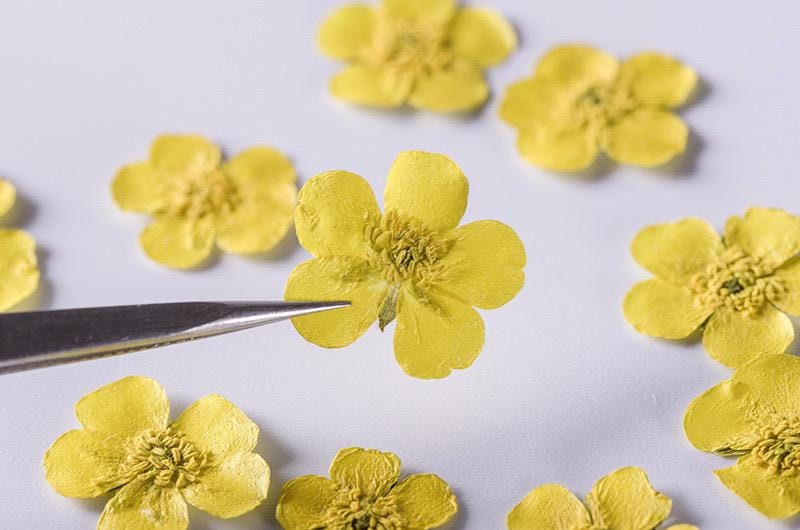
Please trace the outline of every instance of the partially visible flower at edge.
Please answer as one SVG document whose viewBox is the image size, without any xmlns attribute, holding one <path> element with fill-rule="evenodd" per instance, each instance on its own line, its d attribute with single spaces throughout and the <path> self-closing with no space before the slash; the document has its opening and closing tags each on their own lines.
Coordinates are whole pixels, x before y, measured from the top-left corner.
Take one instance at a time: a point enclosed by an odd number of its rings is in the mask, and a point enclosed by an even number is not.
<svg viewBox="0 0 800 530">
<path fill-rule="evenodd" d="M 29 234 L 21 229 L 7 228 L 0 228 L 0 311 L 10 308 L 27 298 L 36 291 L 39 282 L 40 274 L 38 269 L 35 242 Z M 16 203 L 16 191 L 12 184 L 7 180 L 0 178 L 0 218 L 8 214 Z"/>
<path fill-rule="evenodd" d="M 172 268 L 185 269 L 196 266 L 211 255 L 215 244 L 223 251 L 240 254 L 264 253 L 275 247 L 284 237 L 291 226 L 296 198 L 296 174 L 290 162 L 282 153 L 267 147 L 248 148 L 222 164 L 220 148 L 204 138 L 190 135 L 161 135 L 152 143 L 149 160 L 126 165 L 117 172 L 112 184 L 112 194 L 117 205 L 125 210 L 153 215 L 153 221 L 140 235 L 141 246 L 151 259 Z"/>
<path fill-rule="evenodd" d="M 267 497 L 270 471 L 267 463 L 252 451 L 257 442 L 258 428 L 240 409 L 219 395 L 212 394 L 193 403 L 173 423 L 168 423 L 169 404 L 163 389 L 158 383 L 147 377 L 131 376 L 106 385 L 84 396 L 75 406 L 76 415 L 83 428 L 65 433 L 54 442 L 45 455 L 44 462 L 47 481 L 61 495 L 78 498 L 91 498 L 109 493 L 113 496 L 106 504 L 97 526 L 101 530 L 143 529 L 180 530 L 188 527 L 187 503 L 219 518 L 234 518 L 255 508 Z"/>
<path fill-rule="evenodd" d="M 636 467 L 626 467 L 617 470 L 598 480 L 583 503 L 564 487 L 557 484 L 545 484 L 534 489 L 507 514 L 507 525 L 509 530 L 587 530 L 596 528 L 620 530 L 653 530 L 669 517 L 672 505 L 671 499 L 653 489 L 643 469 Z M 670 525 L 666 530 L 699 530 L 695 526 L 687 524 Z"/>
<path fill-rule="evenodd" d="M 456 515 L 458 507 L 456 498 L 445 481 L 433 474 L 413 474 L 400 481 L 400 459 L 391 453 L 352 447 L 339 450 L 330 467 L 330 478 L 314 475 L 298 477 L 284 484 L 276 511 L 277 520 L 285 530 L 307 530 L 312 528 L 341 529 L 366 529 L 401 530 L 406 529 L 425 530 L 438 527 L 450 521 Z"/>
<path fill-rule="evenodd" d="M 460 112 L 472 110 L 482 105 L 488 97 L 489 89 L 483 77 L 482 69 L 501 63 L 516 47 L 517 41 L 513 28 L 499 13 L 487 8 L 461 7 L 453 0 L 383 0 L 377 8 L 364 4 L 350 4 L 336 10 L 323 22 L 318 35 L 319 48 L 329 56 L 349 64 L 330 81 L 330 90 L 335 97 L 354 103 L 374 107 L 397 107 L 405 103 L 416 108 L 440 112 Z"/>
</svg>

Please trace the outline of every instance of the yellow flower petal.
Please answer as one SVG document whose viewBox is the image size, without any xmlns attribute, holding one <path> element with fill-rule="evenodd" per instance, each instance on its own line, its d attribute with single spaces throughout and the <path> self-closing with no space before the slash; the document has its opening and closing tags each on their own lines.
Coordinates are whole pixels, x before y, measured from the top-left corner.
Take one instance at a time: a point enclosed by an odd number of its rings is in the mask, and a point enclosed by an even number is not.
<svg viewBox="0 0 800 530">
<path fill-rule="evenodd" d="M 325 512 L 328 506 L 335 496 L 335 487 L 331 481 L 323 477 L 311 475 L 307 475 L 289 481 L 283 485 L 276 511 L 277 520 L 285 530 L 305 530 L 322 526 Z"/>
<path fill-rule="evenodd" d="M 388 285 L 381 279 L 374 275 L 365 262 L 336 258 L 320 258 L 307 261 L 297 266 L 288 278 L 285 293 L 285 299 L 294 301 L 321 300 L 343 300 L 352 302 L 350 307 L 295 318 L 291 321 L 299 333 L 307 340 L 322 347 L 331 348 L 347 346 L 358 338 L 377 320 L 381 305 L 387 293 Z"/>
<path fill-rule="evenodd" d="M 511 84 L 507 87 L 499 109 L 499 114 L 502 119 L 512 126 L 523 129 L 540 126 L 544 128 L 557 127 L 564 122 L 564 115 L 571 107 L 569 100 L 556 84 L 550 83 L 538 78 L 528 78 Z"/>
<path fill-rule="evenodd" d="M 626 467 L 617 470 L 602 478 L 596 483 L 587 497 L 587 505 L 589 506 L 593 521 L 596 525 L 619 530 L 638 530 L 655 528 L 669 516 L 672 503 L 669 498 L 653 489 L 644 470 L 634 467 Z"/>
<path fill-rule="evenodd" d="M 377 23 L 377 15 L 375 9 L 370 6 L 362 4 L 351 4 L 337 9 L 330 14 L 320 27 L 317 37 L 317 41 L 321 51 L 332 58 L 344 60 L 355 59 L 361 51 L 371 44 Z"/>
<path fill-rule="evenodd" d="M 385 210 L 392 210 L 413 217 L 422 222 L 429 229 L 442 231 L 451 229 L 457 226 L 466 208 L 468 192 L 468 182 L 461 170 L 453 161 L 444 155 L 418 151 L 407 151 L 399 154 L 395 160 L 389 172 L 384 197 Z"/>
<path fill-rule="evenodd" d="M 800 257 L 789 260 L 775 271 L 775 275 L 780 281 L 784 289 L 785 289 L 774 302 L 777 307 L 786 312 L 796 316 L 800 316 Z"/>
<path fill-rule="evenodd" d="M 312 177 L 300 190 L 295 222 L 298 239 L 301 245 L 312 254 L 319 257 L 344 256 L 366 256 L 369 243 L 366 232 L 368 226 L 377 223 L 380 213 L 372 190 L 368 182 L 358 175 L 345 171 L 330 171 Z"/>
<path fill-rule="evenodd" d="M 694 296 L 688 288 L 670 283 L 656 278 L 637 283 L 626 295 L 623 304 L 623 310 L 626 320 L 638 331 L 649 336 L 671 339 L 681 339 L 687 337 L 697 330 L 712 313 L 713 309 L 695 304 Z"/>
<path fill-rule="evenodd" d="M 13 185 L 8 180 L 0 178 L 0 217 L 5 215 L 10 211 L 14 204 L 16 199 L 16 191 Z"/>
<path fill-rule="evenodd" d="M 243 254 L 267 252 L 283 240 L 293 223 L 297 191 L 294 185 L 286 183 L 272 186 L 271 194 L 247 199 L 234 212 L 219 219 L 217 229 L 217 245 L 226 252 Z"/>
<path fill-rule="evenodd" d="M 386 12 L 391 17 L 406 18 L 423 18 L 428 21 L 436 20 L 440 21 L 448 19 L 452 16 L 456 8 L 456 4 L 455 0 L 383 0 L 382 4 Z"/>
<path fill-rule="evenodd" d="M 332 481 L 351 488 L 358 487 L 362 494 L 368 496 L 383 496 L 397 482 L 400 472 L 400 459 L 394 454 L 375 450 L 353 447 L 340 450 L 331 464 L 329 473 Z"/>
<path fill-rule="evenodd" d="M 580 501 L 569 490 L 558 484 L 547 484 L 535 488 L 522 499 L 509 513 L 507 517 L 508 530 L 530 530 L 534 529 L 561 530 L 574 530 L 588 528 L 591 524 L 589 513 Z"/>
<path fill-rule="evenodd" d="M 536 67 L 535 75 L 542 78 L 558 84 L 563 88 L 575 92 L 581 92 L 591 86 L 604 85 L 615 80 L 619 69 L 619 64 L 614 57 L 600 50 L 584 45 L 566 45 L 553 48 L 545 54 Z"/>
<path fill-rule="evenodd" d="M 439 527 L 452 519 L 458 510 L 458 504 L 455 496 L 446 482 L 434 474 L 414 474 L 403 480 L 392 489 L 391 494 L 395 501 L 398 511 L 405 520 L 409 528 L 424 529 Z"/>
<path fill-rule="evenodd" d="M 218 462 L 238 453 L 246 453 L 255 448 L 258 438 L 258 426 L 253 422 L 235 405 L 218 394 L 211 394 L 196 401 L 186 409 L 182 413 L 173 423 L 172 427 L 186 435 L 187 439 L 201 451 L 214 457 Z"/>
<path fill-rule="evenodd" d="M 121 209 L 136 212 L 151 213 L 157 210 L 162 205 L 163 175 L 158 173 L 149 162 L 139 162 L 124 166 L 117 173 L 112 182 L 112 193 L 114 201 Z"/>
<path fill-rule="evenodd" d="M 638 102 L 654 106 L 660 106 L 671 108 L 679 106 L 685 102 L 696 86 L 697 80 L 697 75 L 692 69 L 667 55 L 653 52 L 645 52 L 633 56 L 623 62 L 620 69 L 620 77 L 628 82 L 633 97 Z"/>
<path fill-rule="evenodd" d="M 781 519 L 789 517 L 800 512 L 800 480 L 797 476 L 789 477 L 768 473 L 766 469 L 757 466 L 749 461 L 748 457 L 743 457 L 734 466 L 714 471 L 723 483 L 727 487 L 764 515 L 772 519 Z"/>
<path fill-rule="evenodd" d="M 398 298 L 397 321 L 394 339 L 395 357 L 405 372 L 414 377 L 427 379 L 445 377 L 454 369 L 464 369 L 470 366 L 482 349 L 484 341 L 484 324 L 479 314 L 469 305 L 444 295 L 432 292 L 426 293 L 427 301 L 418 300 L 412 293 L 402 289 Z"/>
<path fill-rule="evenodd" d="M 254 509 L 266 499 L 270 480 L 270 470 L 263 458 L 254 453 L 241 453 L 232 456 L 199 477 L 198 481 L 183 489 L 182 493 L 188 503 L 214 516 L 227 519 L 241 515 Z"/>
<path fill-rule="evenodd" d="M 215 235 L 215 230 L 212 217 L 208 216 L 194 220 L 163 215 L 155 216 L 154 222 L 144 229 L 140 236 L 140 244 L 147 255 L 153 260 L 166 266 L 178 269 L 187 269 L 198 265 L 206 259 L 212 252 Z"/>
<path fill-rule="evenodd" d="M 552 171 L 571 172 L 579 171 L 589 168 L 595 160 L 599 151 L 595 134 L 588 128 L 584 127 L 572 128 L 553 128 L 537 125 L 520 130 L 517 142 L 519 151 L 525 159 L 533 164 Z"/>
<path fill-rule="evenodd" d="M 688 138 L 688 129 L 681 119 L 670 112 L 656 110 L 644 109 L 632 113 L 613 126 L 609 128 L 605 149 L 611 157 L 618 162 L 647 167 L 651 167 L 664 164 L 685 150 Z"/>
<path fill-rule="evenodd" d="M 52 487 L 61 495 L 77 498 L 92 498 L 107 492 L 118 485 L 111 481 L 126 456 L 122 446 L 123 437 L 83 430 L 72 430 L 59 437 L 50 447 L 44 457 L 45 477 Z"/>
<path fill-rule="evenodd" d="M 451 24 L 449 32 L 450 44 L 454 52 L 458 56 L 469 60 L 483 67 L 488 67 L 504 61 L 517 45 L 516 33 L 510 23 L 499 12 L 488 8 L 465 7 L 458 10 Z"/>
<path fill-rule="evenodd" d="M 389 74 L 380 68 L 359 64 L 353 64 L 347 66 L 331 78 L 330 85 L 331 94 L 338 99 L 361 105 L 382 108 L 390 108 L 397 107 L 403 104 L 408 96 L 414 79 L 407 77 L 398 78 Z"/>
<path fill-rule="evenodd" d="M 219 148 L 201 136 L 185 135 L 162 135 L 157 138 L 151 146 L 150 157 L 150 163 L 155 170 L 170 174 L 187 170 L 204 171 L 210 171 L 215 169 L 219 166 L 221 155 Z"/>
<path fill-rule="evenodd" d="M 751 317 L 723 306 L 717 309 L 707 323 L 703 336 L 703 344 L 706 350 L 713 358 L 731 368 L 736 368 L 758 357 L 785 352 L 794 339 L 794 330 L 792 322 L 787 316 L 767 303 L 758 314 Z"/>
<path fill-rule="evenodd" d="M 631 246 L 631 251 L 634 258 L 640 265 L 661 279 L 678 284 L 688 284 L 694 274 L 702 273 L 724 250 L 721 239 L 713 227 L 701 219 L 690 217 L 676 222 L 647 226 L 637 234 Z"/>
<path fill-rule="evenodd" d="M 445 282 L 442 287 L 471 305 L 484 309 L 491 309 L 499 307 L 511 300 L 521 289 L 524 283 L 524 269 L 526 262 L 526 258 L 524 246 L 512 228 L 497 221 L 486 220 L 470 223 L 453 230 L 454 244 L 442 261 L 443 266 L 448 272 Z"/>
<path fill-rule="evenodd" d="M 737 217 L 732 217 L 727 221 L 724 232 L 724 240 L 727 246 L 737 245 L 751 256 L 759 258 L 764 261 L 766 266 L 776 268 L 800 252 L 800 218 L 791 215 L 779 209 L 761 208 L 749 208 L 743 218 Z"/>
<path fill-rule="evenodd" d="M 38 285 L 40 274 L 37 267 L 37 259 L 34 240 L 24 231 L 16 229 L 0 229 L 0 310 L 8 309 L 26 298 L 34 292 Z"/>
<path fill-rule="evenodd" d="M 268 147 L 252 147 L 239 153 L 225 163 L 222 168 L 226 175 L 230 177 L 236 185 L 239 192 L 246 198 L 253 196 L 271 195 L 276 187 L 282 184 L 294 184 L 296 180 L 296 173 L 290 161 L 283 153 Z"/>
<path fill-rule="evenodd" d="M 169 411 L 169 403 L 163 388 L 154 380 L 147 377 L 137 376 L 129 376 L 106 385 L 84 396 L 75 406 L 77 419 L 86 429 L 110 436 L 125 436 L 149 429 L 160 430 L 166 428 Z"/>
<path fill-rule="evenodd" d="M 188 516 L 186 504 L 177 488 L 160 489 L 154 486 L 148 486 L 141 481 L 134 481 L 122 487 L 106 505 L 97 526 L 97 530 L 118 530 L 141 529 L 164 530 L 185 530 L 188 526 Z"/>
<path fill-rule="evenodd" d="M 474 110 L 482 105 L 489 96 L 489 89 L 479 68 L 469 64 L 461 63 L 446 70 L 442 70 L 417 79 L 407 101 L 412 107 L 437 112 L 465 112 Z"/>
</svg>

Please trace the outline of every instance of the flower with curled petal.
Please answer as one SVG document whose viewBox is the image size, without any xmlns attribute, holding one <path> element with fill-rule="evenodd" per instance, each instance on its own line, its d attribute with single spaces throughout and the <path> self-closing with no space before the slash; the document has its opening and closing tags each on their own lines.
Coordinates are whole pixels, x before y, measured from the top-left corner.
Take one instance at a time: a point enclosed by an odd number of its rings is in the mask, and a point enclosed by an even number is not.
<svg viewBox="0 0 800 530">
<path fill-rule="evenodd" d="M 47 480 L 58 493 L 68 497 L 91 498 L 110 493 L 112 497 L 106 504 L 97 526 L 101 530 L 145 529 L 180 530 L 188 527 L 187 503 L 220 518 L 232 518 L 252 510 L 266 498 L 269 482 L 269 466 L 260 456 L 252 452 L 258 437 L 258 427 L 237 407 L 219 395 L 209 395 L 195 402 L 174 421 L 168 423 L 169 405 L 162 387 L 151 378 L 132 376 L 113 382 L 83 397 L 76 405 L 76 415 L 83 428 L 65 433 L 54 442 L 45 455 L 44 462 Z"/>
<path fill-rule="evenodd" d="M 584 504 L 562 485 L 548 484 L 537 487 L 509 512 L 507 519 L 508 530 L 654 530 L 668 518 L 673 503 L 668 497 L 654 490 L 643 469 L 635 467 L 625 467 L 611 473 L 597 481 Z M 685 524 L 670 525 L 666 530 L 698 530 L 696 526 Z"/>
<path fill-rule="evenodd" d="M 112 184 L 113 198 L 119 207 L 129 211 L 152 214 L 155 220 L 141 232 L 140 244 L 150 258 L 168 267 L 184 269 L 196 266 L 209 257 L 215 245 L 224 251 L 241 254 L 264 253 L 275 247 L 284 237 L 291 226 L 296 197 L 295 172 L 290 162 L 282 153 L 267 147 L 248 148 L 222 164 L 220 149 L 203 137 L 189 135 L 161 135 L 152 143 L 149 160 L 126 165 L 117 172 Z"/>
<path fill-rule="evenodd" d="M 377 320 L 381 330 L 397 318 L 394 340 L 395 356 L 406 373 L 418 378 L 443 378 L 454 369 L 468 368 L 483 348 L 484 322 L 473 306 L 487 309 L 499 307 L 513 298 L 523 286 L 526 256 L 522 243 L 512 228 L 493 220 L 478 221 L 457 227 L 467 204 L 468 182 L 458 166 L 444 155 L 413 151 L 399 153 L 389 172 L 384 198 L 385 211 L 381 214 L 368 181 L 348 171 L 330 171 L 311 178 L 301 189 L 296 218 L 297 239 L 315 258 L 298 265 L 287 280 L 286 300 L 349 300 L 351 307 L 292 319 L 295 326 L 305 339 L 324 347 L 342 347 L 355 341 Z"/>
<path fill-rule="evenodd" d="M 794 327 L 786 313 L 800 316 L 800 219 L 778 209 L 751 208 L 741 217 L 730 217 L 721 238 L 713 228 L 699 218 L 687 218 L 676 222 L 646 227 L 637 234 L 631 248 L 635 260 L 657 277 L 636 284 L 625 297 L 623 308 L 626 319 L 640 332 L 651 336 L 670 339 L 684 339 L 702 327 L 704 348 L 712 357 L 729 367 L 736 368 L 759 356 L 784 352 L 794 339 Z"/>
<path fill-rule="evenodd" d="M 348 62 L 347 66 L 332 78 L 329 88 L 334 96 L 346 101 L 367 106 L 390 108 L 406 104 L 416 108 L 440 112 L 459 112 L 472 110 L 483 104 L 489 95 L 489 89 L 483 77 L 482 69 L 501 63 L 515 48 L 517 41 L 513 28 L 501 15 L 488 8 L 460 7 L 455 0 L 382 0 L 377 7 L 359 3 L 345 6 L 334 11 L 321 26 L 318 36 L 320 49 L 330 57 Z"/>
<path fill-rule="evenodd" d="M 572 172 L 589 168 L 601 152 L 621 163 L 650 167 L 664 164 L 685 150 L 688 136 L 688 127 L 671 111 L 686 101 L 695 88 L 697 76 L 693 70 L 668 56 L 653 52 L 640 53 L 622 62 L 602 51 L 583 45 L 563 45 L 550 50 L 540 61 L 533 76 L 509 85 L 499 111 L 503 120 L 518 130 L 518 148 L 524 158 L 534 164 L 553 171 Z"/>
<path fill-rule="evenodd" d="M 445 481 L 433 474 L 413 474 L 400 481 L 400 459 L 392 453 L 351 447 L 339 451 L 331 465 L 328 478 L 315 475 L 307 475 L 290 480 L 283 486 L 276 513 L 278 521 L 285 530 L 408 530 L 425 530 L 441 526 L 453 518 L 457 511 L 457 500 Z"/>
<path fill-rule="evenodd" d="M 23 230 L 11 228 L 0 228 L 0 311 L 10 308 L 30 296 L 37 288 L 40 276 L 35 248 L 35 240 Z M 7 180 L 0 178 L 0 219 L 10 212 L 16 201 L 16 191 L 12 184 Z"/>
</svg>

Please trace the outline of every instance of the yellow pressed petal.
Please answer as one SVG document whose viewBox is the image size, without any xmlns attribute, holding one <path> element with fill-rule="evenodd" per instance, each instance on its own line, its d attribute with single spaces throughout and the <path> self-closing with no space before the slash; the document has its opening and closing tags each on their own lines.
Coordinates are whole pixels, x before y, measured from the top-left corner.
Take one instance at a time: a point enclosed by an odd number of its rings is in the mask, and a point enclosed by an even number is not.
<svg viewBox="0 0 800 530">
<path fill-rule="evenodd" d="M 164 489 L 148 485 L 145 481 L 136 480 L 120 488 L 114 496 L 106 504 L 97 526 L 97 530 L 137 530 L 141 529 L 164 530 L 185 530 L 188 526 L 188 514 L 186 504 L 177 488 L 168 488 Z"/>
<path fill-rule="evenodd" d="M 784 289 L 773 303 L 782 310 L 788 313 L 796 316 L 800 316 L 800 256 L 789 260 L 781 266 L 775 271 L 775 275 L 780 281 Z"/>
<path fill-rule="evenodd" d="M 219 461 L 240 453 L 246 453 L 255 448 L 258 438 L 258 426 L 238 407 L 220 395 L 211 394 L 196 401 L 181 413 L 171 426 L 185 435 L 190 442 L 199 450 L 212 456 Z"/>
<path fill-rule="evenodd" d="M 297 192 L 294 183 L 273 184 L 269 194 L 264 193 L 245 198 L 242 203 L 232 213 L 222 216 L 217 223 L 217 246 L 227 252 L 242 254 L 268 252 L 284 239 L 293 223 Z"/>
<path fill-rule="evenodd" d="M 540 127 L 553 129 L 560 128 L 569 121 L 574 108 L 571 98 L 558 85 L 540 78 L 527 78 L 509 85 L 506 89 L 498 111 L 501 118 L 509 124 L 517 128 L 523 129 Z"/>
<path fill-rule="evenodd" d="M 505 224 L 492 220 L 485 220 L 467 224 L 452 231 L 453 244 L 449 252 L 442 260 L 442 265 L 447 271 L 442 287 L 473 306 L 485 309 L 492 309 L 502 306 L 516 296 L 523 286 L 525 277 L 523 269 L 526 263 L 526 258 L 524 246 L 513 229 Z"/>
<path fill-rule="evenodd" d="M 426 293 L 427 300 L 420 300 L 407 290 L 402 290 L 398 298 L 397 313 L 397 321 L 394 339 L 395 357 L 405 372 L 414 377 L 426 379 L 447 377 L 453 369 L 464 369 L 470 366 L 481 351 L 484 341 L 484 324 L 480 316 L 471 306 L 442 294 L 434 292 Z"/>
<path fill-rule="evenodd" d="M 768 473 L 766 469 L 750 462 L 746 455 L 733 466 L 715 471 L 715 473 L 727 488 L 734 492 L 751 506 L 769 518 L 774 519 L 785 519 L 800 512 L 800 478 L 796 476 L 789 477 Z"/>
<path fill-rule="evenodd" d="M 587 505 L 592 515 L 593 522 L 598 525 L 616 530 L 639 530 L 655 528 L 669 516 L 672 503 L 669 498 L 653 489 L 644 470 L 636 467 L 625 467 L 608 474 L 596 483 L 587 497 Z"/>
<path fill-rule="evenodd" d="M 574 496 L 569 490 L 559 484 L 545 484 L 534 489 L 530 492 L 508 513 L 507 520 L 508 530 L 530 530 L 534 529 L 561 530 L 577 530 L 587 528 L 591 525 L 589 513 L 579 499 Z"/>
<path fill-rule="evenodd" d="M 335 348 L 346 346 L 358 338 L 377 320 L 381 305 L 387 293 L 388 285 L 362 262 L 340 258 L 318 258 L 304 262 L 297 266 L 289 276 L 285 292 L 285 299 L 291 301 L 306 301 L 310 300 L 329 301 L 342 300 L 351 302 L 351 306 L 343 308 L 295 318 L 291 320 L 297 331 L 307 340 L 322 347 Z"/>
<path fill-rule="evenodd" d="M 16 191 L 13 185 L 7 179 L 0 178 L 0 217 L 4 216 L 10 211 L 14 204 L 16 199 Z"/>
<path fill-rule="evenodd" d="M 380 215 L 379 209 L 370 185 L 364 178 L 349 172 L 336 170 L 319 174 L 311 178 L 300 190 L 295 222 L 298 239 L 301 245 L 312 254 L 319 257 L 346 256 L 354 256 L 365 257 L 369 246 L 367 227 L 376 223 Z"/>
<path fill-rule="evenodd" d="M 151 224 L 144 229 L 140 235 L 140 244 L 147 255 L 155 261 L 168 267 L 179 269 L 187 269 L 198 265 L 208 258 L 212 251 L 215 235 L 214 219 L 208 216 L 197 219 L 189 219 L 162 215 L 158 215 Z"/>
<path fill-rule="evenodd" d="M 440 231 L 449 230 L 457 226 L 466 208 L 469 186 L 466 178 L 459 167 L 448 156 L 420 151 L 405 151 L 397 156 L 389 172 L 384 197 L 385 211 L 393 210 L 419 220 L 429 229 Z"/>
<path fill-rule="evenodd" d="M 86 429 L 111 436 L 121 436 L 133 434 L 147 429 L 160 430 L 166 428 L 169 411 L 169 403 L 163 388 L 153 379 L 141 376 L 129 376 L 101 387 L 80 399 L 75 407 L 77 419 Z"/>
<path fill-rule="evenodd" d="M 239 192 L 246 197 L 252 195 L 271 194 L 274 186 L 284 184 L 294 184 L 296 180 L 296 172 L 289 159 L 282 153 L 275 149 L 267 147 L 253 147 L 239 153 L 225 163 L 222 168 L 225 173 L 235 184 Z"/>
<path fill-rule="evenodd" d="M 356 487 L 366 496 L 380 497 L 387 493 L 399 478 L 401 462 L 397 455 L 372 449 L 364 449 L 356 447 L 351 447 L 340 450 L 332 462 L 329 472 L 332 482 L 351 488 Z"/>
<path fill-rule="evenodd" d="M 164 176 L 156 171 L 149 162 L 140 162 L 123 166 L 116 174 L 112 182 L 112 195 L 115 202 L 121 209 L 135 212 L 152 213 L 160 208 L 164 199 L 162 193 L 163 187 L 162 183 Z"/>
<path fill-rule="evenodd" d="M 535 70 L 535 76 L 546 79 L 574 92 L 580 92 L 592 86 L 604 85 L 613 82 L 618 75 L 619 65 L 614 57 L 602 51 L 586 45 L 566 45 L 556 47 L 548 51 L 539 62 Z"/>
<path fill-rule="evenodd" d="M 634 112 L 609 128 L 604 148 L 614 160 L 621 163 L 649 167 L 658 166 L 664 164 L 685 150 L 688 138 L 688 129 L 681 119 L 671 112 L 648 109 L 642 109 Z"/>
<path fill-rule="evenodd" d="M 357 57 L 362 50 L 369 46 L 372 42 L 377 23 L 377 13 L 373 7 L 363 4 L 351 4 L 339 8 L 332 12 L 325 20 L 320 27 L 317 36 L 317 40 L 320 50 L 330 57 L 343 60 L 353 59 Z"/>
<path fill-rule="evenodd" d="M 266 499 L 270 481 L 270 470 L 263 458 L 255 453 L 240 453 L 234 455 L 200 476 L 197 481 L 181 490 L 184 497 L 188 503 L 214 516 L 226 519 L 239 516 L 254 509 Z"/>
<path fill-rule="evenodd" d="M 458 511 L 457 499 L 446 482 L 438 476 L 431 474 L 415 474 L 408 477 L 392 488 L 390 495 L 394 498 L 398 511 L 406 522 L 409 528 L 418 529 L 427 529 L 439 527 L 452 519 Z"/>
<path fill-rule="evenodd" d="M 694 295 L 686 287 L 673 284 L 657 278 L 639 282 L 627 293 L 623 302 L 623 310 L 626 320 L 638 331 L 649 336 L 671 339 L 681 339 L 687 337 L 697 330 L 712 313 L 713 309 L 695 303 Z"/>
<path fill-rule="evenodd" d="M 328 506 L 334 498 L 336 489 L 331 481 L 323 477 L 311 475 L 306 475 L 286 482 L 283 486 L 276 510 L 276 517 L 282 528 L 286 530 L 305 530 L 321 526 Z"/>
<path fill-rule="evenodd" d="M 155 170 L 171 174 L 188 170 L 201 171 L 211 171 L 218 168 L 222 154 L 217 146 L 201 136 L 189 135 L 161 135 L 152 143 L 150 154 L 150 163 Z"/>
<path fill-rule="evenodd" d="M 685 102 L 696 86 L 697 78 L 695 71 L 670 56 L 653 52 L 646 52 L 632 56 L 623 62 L 620 69 L 620 78 L 627 82 L 633 98 L 638 102 L 653 106 L 660 106 L 671 108 L 679 106 Z"/>
<path fill-rule="evenodd" d="M 448 19 L 453 16 L 456 8 L 456 4 L 455 0 L 382 0 L 382 4 L 383 8 L 390 17 L 403 18 L 422 18 L 428 21 L 436 21 L 441 22 Z"/>
<path fill-rule="evenodd" d="M 408 103 L 415 108 L 444 113 L 472 111 L 481 106 L 489 96 L 489 89 L 479 68 L 465 63 L 461 63 L 448 69 L 438 71 L 417 79 L 409 96 Z"/>
<path fill-rule="evenodd" d="M 737 245 L 751 256 L 756 257 L 764 261 L 764 265 L 769 268 L 776 268 L 797 255 L 800 250 L 800 218 L 791 215 L 780 209 L 776 209 L 756 207 L 748 209 L 743 217 L 732 217 L 727 221 L 724 232 L 724 240 L 727 246 Z"/>
<path fill-rule="evenodd" d="M 758 357 L 785 352 L 794 339 L 794 330 L 791 319 L 768 303 L 756 315 L 750 316 L 723 306 L 717 309 L 708 321 L 703 334 L 703 344 L 707 352 L 715 359 L 730 368 L 737 368 Z"/>
<path fill-rule="evenodd" d="M 490 8 L 465 7 L 458 10 L 450 26 L 449 33 L 450 45 L 457 56 L 467 59 L 483 67 L 488 67 L 504 61 L 517 45 L 517 37 L 513 27 L 501 14 Z"/>
<path fill-rule="evenodd" d="M 10 308 L 23 300 L 32 294 L 38 286 L 40 275 L 37 265 L 37 258 L 35 250 L 35 242 L 25 231 L 16 229 L 6 229 L 0 228 L 0 311 Z"/>
<path fill-rule="evenodd" d="M 46 479 L 59 494 L 69 497 L 80 498 L 92 498 L 107 492 L 117 486 L 113 479 L 126 454 L 122 444 L 124 437 L 83 430 L 72 430 L 59 437 L 45 453 L 44 464 Z"/>
<path fill-rule="evenodd" d="M 702 273 L 725 250 L 721 239 L 712 226 L 700 219 L 691 217 L 672 223 L 667 223 L 648 226 L 637 233 L 631 245 L 631 251 L 634 258 L 640 265 L 661 279 L 678 284 L 687 284 L 695 274 Z"/>
<path fill-rule="evenodd" d="M 531 163 L 548 170 L 563 172 L 572 172 L 579 171 L 589 168 L 595 160 L 599 152 L 595 134 L 587 127 L 552 128 L 546 124 L 537 124 L 520 130 L 517 141 L 518 149 L 523 157 Z"/>
<path fill-rule="evenodd" d="M 382 108 L 393 108 L 402 105 L 408 96 L 413 80 L 406 76 L 396 77 L 380 68 L 359 64 L 353 64 L 345 67 L 331 78 L 329 89 L 332 95 L 337 98 L 348 102 L 366 106 Z"/>
</svg>

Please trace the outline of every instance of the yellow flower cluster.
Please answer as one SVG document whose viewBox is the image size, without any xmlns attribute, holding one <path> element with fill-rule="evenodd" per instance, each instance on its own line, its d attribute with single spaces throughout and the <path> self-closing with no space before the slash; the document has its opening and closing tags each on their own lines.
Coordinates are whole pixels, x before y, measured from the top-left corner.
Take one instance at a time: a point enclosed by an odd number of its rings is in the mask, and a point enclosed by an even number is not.
<svg viewBox="0 0 800 530">
<path fill-rule="evenodd" d="M 24 230 L 9 228 L 0 228 L 0 311 L 5 310 L 17 304 L 30 296 L 38 286 L 40 274 L 38 269 L 36 252 L 34 240 Z M 9 181 L 0 178 L 0 218 L 7 216 L 12 209 L 16 201 L 16 190 Z"/>
</svg>

